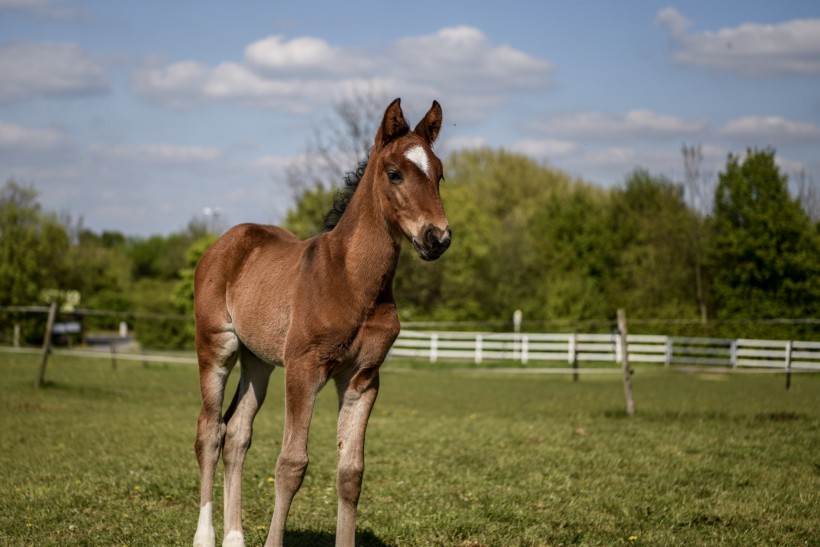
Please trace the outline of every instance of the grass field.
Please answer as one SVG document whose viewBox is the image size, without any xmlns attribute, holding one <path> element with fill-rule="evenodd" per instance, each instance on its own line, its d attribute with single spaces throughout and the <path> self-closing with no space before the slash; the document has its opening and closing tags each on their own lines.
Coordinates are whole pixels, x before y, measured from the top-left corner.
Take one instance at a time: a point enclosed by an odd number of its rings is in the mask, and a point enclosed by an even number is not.
<svg viewBox="0 0 820 547">
<path fill-rule="evenodd" d="M 583 376 L 577 384 L 566 376 L 514 374 L 453 369 L 435 371 L 389 362 L 382 375 L 382 390 L 368 429 L 367 465 L 358 523 L 360 545 L 453 545 L 461 547 L 535 545 L 820 545 L 820 375 L 798 374 L 787 392 L 782 375 L 689 373 L 638 367 L 634 379 L 637 415 L 625 418 L 619 375 Z M 192 447 L 199 404 L 195 365 L 123 363 L 114 372 L 107 361 L 58 356 L 50 360 L 45 389 L 33 390 L 38 357 L 0 353 L 0 545 L 189 545 L 197 523 L 198 473 Z M 311 465 L 289 519 L 288 545 L 332 545 L 335 522 L 335 392 L 328 388 L 321 395 L 314 418 L 310 444 Z M 267 404 L 258 417 L 244 476 L 244 527 L 248 545 L 263 544 L 273 503 L 273 472 L 282 434 L 282 371 L 276 371 Z M 217 510 L 216 532 L 221 539 L 221 510 Z"/>
</svg>

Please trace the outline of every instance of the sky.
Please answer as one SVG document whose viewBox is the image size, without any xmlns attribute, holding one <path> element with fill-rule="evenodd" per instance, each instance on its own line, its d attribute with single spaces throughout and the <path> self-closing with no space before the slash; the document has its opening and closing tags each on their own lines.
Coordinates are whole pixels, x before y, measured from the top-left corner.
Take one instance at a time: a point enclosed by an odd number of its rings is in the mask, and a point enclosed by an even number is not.
<svg viewBox="0 0 820 547">
<path fill-rule="evenodd" d="M 93 231 L 114 230 L 130 235 L 168 234 L 183 229 L 191 219 L 217 215 L 222 226 L 246 222 L 279 223 L 294 202 L 284 170 L 304 155 L 310 140 L 340 101 L 368 92 L 389 101 L 398 96 L 412 125 L 436 99 L 443 105 L 444 125 L 435 150 L 445 160 L 452 151 L 485 145 L 517 152 L 603 187 L 621 184 L 637 166 L 678 181 L 683 178 L 682 144 L 702 146 L 704 171 L 716 176 L 730 153 L 741 154 L 749 148 L 775 147 L 781 171 L 792 177 L 800 172 L 820 184 L 820 6 L 817 2 L 737 0 L 710 2 L 507 1 L 323 2 L 144 0 L 0 0 L 0 177 L 35 186 L 44 209 L 69 215 Z"/>
</svg>

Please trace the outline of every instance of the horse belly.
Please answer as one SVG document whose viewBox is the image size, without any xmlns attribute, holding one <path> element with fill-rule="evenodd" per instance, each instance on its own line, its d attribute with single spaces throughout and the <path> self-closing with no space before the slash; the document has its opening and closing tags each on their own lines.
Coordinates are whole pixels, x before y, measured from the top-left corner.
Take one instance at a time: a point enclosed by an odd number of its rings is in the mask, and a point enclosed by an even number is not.
<svg viewBox="0 0 820 547">
<path fill-rule="evenodd" d="M 285 342 L 290 326 L 290 314 L 289 307 L 275 298 L 270 297 L 271 293 L 267 293 L 269 298 L 263 298 L 257 293 L 237 300 L 233 303 L 231 313 L 235 331 L 241 343 L 260 358 L 272 365 L 280 366 L 284 359 Z"/>
<path fill-rule="evenodd" d="M 241 343 L 257 356 L 269 364 L 276 366 L 281 366 L 284 360 L 284 351 L 287 328 L 286 326 L 273 323 L 250 326 L 243 327 L 235 324 L 237 335 Z"/>
</svg>

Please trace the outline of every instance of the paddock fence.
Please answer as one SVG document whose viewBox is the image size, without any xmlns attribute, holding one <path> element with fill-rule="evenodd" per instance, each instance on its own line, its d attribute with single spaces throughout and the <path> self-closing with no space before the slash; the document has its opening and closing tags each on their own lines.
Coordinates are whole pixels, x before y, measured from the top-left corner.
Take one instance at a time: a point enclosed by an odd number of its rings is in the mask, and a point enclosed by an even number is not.
<svg viewBox="0 0 820 547">
<path fill-rule="evenodd" d="M 620 361 L 622 353 L 620 338 L 617 334 L 583 334 L 450 332 L 402 330 L 388 356 L 424 360 L 433 365 L 440 362 L 460 361 L 480 365 L 495 363 L 519 364 L 527 368 L 538 363 L 555 368 L 561 364 L 571 367 L 572 372 L 621 372 L 616 366 Z M 626 337 L 629 364 L 682 365 L 720 367 L 728 369 L 749 368 L 789 371 L 820 371 L 820 342 L 775 340 L 692 338 L 631 334 Z M 195 364 L 197 358 L 189 351 L 161 352 L 134 351 L 118 346 L 112 338 L 112 344 L 97 347 L 51 348 L 49 353 L 110 360 Z M 0 347 L 0 352 L 15 353 L 40 353 L 38 348 Z M 580 368 L 581 364 L 598 366 Z"/>
<path fill-rule="evenodd" d="M 514 361 L 526 366 L 534 362 L 564 363 L 576 368 L 582 363 L 615 364 L 621 361 L 623 349 L 617 332 L 610 334 L 485 333 L 471 332 L 446 332 L 402 330 L 389 355 L 396 357 L 407 357 L 426 360 L 433 364 L 442 361 L 456 360 L 472 362 L 477 365 L 495 361 Z M 772 340 L 690 338 L 651 335 L 629 334 L 626 343 L 629 362 L 663 365 L 703 365 L 731 368 L 748 367 L 790 370 L 820 371 L 820 342 Z"/>
</svg>

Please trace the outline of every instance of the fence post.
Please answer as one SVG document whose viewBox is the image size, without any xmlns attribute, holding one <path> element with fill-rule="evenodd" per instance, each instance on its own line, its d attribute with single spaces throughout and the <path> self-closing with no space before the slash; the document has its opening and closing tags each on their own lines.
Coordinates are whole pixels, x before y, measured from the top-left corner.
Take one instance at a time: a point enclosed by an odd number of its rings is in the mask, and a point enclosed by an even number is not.
<svg viewBox="0 0 820 547">
<path fill-rule="evenodd" d="M 786 346 L 786 360 L 785 364 L 786 372 L 786 381 L 785 386 L 786 390 L 790 390 L 791 380 L 792 357 L 793 347 L 793 341 L 789 340 Z"/>
<path fill-rule="evenodd" d="M 13 345 L 15 348 L 19 348 L 20 346 L 21 331 L 20 326 L 19 324 L 15 323 L 13 329 Z"/>
<path fill-rule="evenodd" d="M 623 371 L 624 391 L 626 402 L 626 412 L 628 416 L 633 416 L 635 411 L 631 378 L 632 371 L 630 369 L 629 364 L 627 338 L 627 330 L 626 315 L 624 309 L 618 309 L 617 313 L 618 325 L 618 329 L 621 353 L 621 362 Z"/>
<path fill-rule="evenodd" d="M 665 346 L 666 346 L 665 355 L 664 366 L 667 367 L 671 364 L 673 352 L 673 342 L 671 337 L 667 336 Z"/>
<path fill-rule="evenodd" d="M 480 364 L 482 361 L 482 335 L 477 333 L 475 343 L 475 364 Z"/>
<path fill-rule="evenodd" d="M 43 385 L 45 377 L 45 373 L 48 357 L 51 350 L 51 342 L 53 326 L 55 319 L 57 306 L 56 302 L 52 302 L 50 306 L 44 338 L 40 363 L 37 378 L 35 382 L 35 388 L 39 388 Z"/>
<path fill-rule="evenodd" d="M 438 333 L 432 333 L 430 341 L 430 363 L 436 363 L 438 355 L 437 356 L 438 346 Z"/>
<path fill-rule="evenodd" d="M 523 335 L 521 342 L 521 364 L 528 364 L 528 335 Z"/>
<path fill-rule="evenodd" d="M 736 339 L 731 341 L 730 346 L 730 360 L 732 368 L 737 368 L 738 346 L 738 342 Z"/>
</svg>

